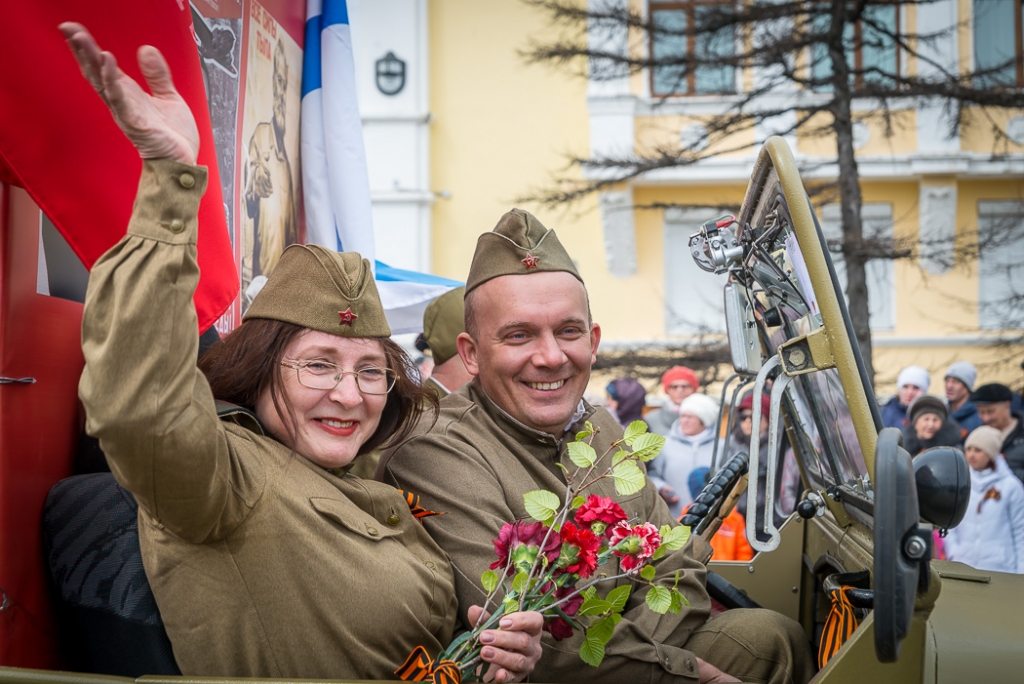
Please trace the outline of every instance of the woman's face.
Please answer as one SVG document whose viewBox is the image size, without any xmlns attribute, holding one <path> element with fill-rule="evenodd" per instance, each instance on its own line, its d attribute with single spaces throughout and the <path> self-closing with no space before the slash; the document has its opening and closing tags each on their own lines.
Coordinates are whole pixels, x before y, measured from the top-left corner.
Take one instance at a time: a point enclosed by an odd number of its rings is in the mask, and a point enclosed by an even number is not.
<svg viewBox="0 0 1024 684">
<path fill-rule="evenodd" d="M 977 471 L 982 471 L 991 466 L 991 460 L 985 451 L 975 446 L 968 446 L 965 451 L 966 460 L 971 468 Z"/>
<path fill-rule="evenodd" d="M 331 469 L 347 465 L 356 457 L 360 448 L 376 431 L 388 397 L 360 392 L 354 374 L 345 374 L 335 388 L 329 390 L 313 389 L 300 384 L 297 373 L 293 368 L 280 366 L 283 379 L 283 417 L 278 414 L 267 386 L 260 395 L 256 408 L 257 416 L 271 435 L 320 467 Z M 366 338 L 347 338 L 308 329 L 296 337 L 285 349 L 281 363 L 321 361 L 333 364 L 345 371 L 354 371 L 371 367 L 386 368 L 387 361 L 380 341 Z M 291 425 L 294 443 L 283 421 L 291 421 L 287 406 L 294 412 L 295 425 Z"/>
<path fill-rule="evenodd" d="M 701 420 L 694 415 L 687 413 L 680 414 L 679 420 L 681 432 L 687 436 L 694 436 L 699 434 L 706 429 Z"/>
<path fill-rule="evenodd" d="M 942 426 L 943 421 L 938 415 L 930 413 L 925 413 L 918 417 L 915 423 L 915 428 L 918 439 L 927 440 L 933 438 Z"/>
</svg>

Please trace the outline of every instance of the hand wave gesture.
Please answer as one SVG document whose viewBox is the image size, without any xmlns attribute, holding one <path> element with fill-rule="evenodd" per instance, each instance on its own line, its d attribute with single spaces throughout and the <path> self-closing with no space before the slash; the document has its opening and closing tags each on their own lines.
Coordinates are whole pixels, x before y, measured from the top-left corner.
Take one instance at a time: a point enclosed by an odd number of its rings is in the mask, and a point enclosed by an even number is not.
<svg viewBox="0 0 1024 684">
<path fill-rule="evenodd" d="M 143 159 L 167 158 L 190 164 L 196 164 L 199 145 L 199 132 L 192 113 L 187 104 L 174 88 L 168 66 L 159 50 L 151 46 L 141 46 L 138 51 L 138 64 L 152 94 L 147 94 L 136 81 L 123 72 L 110 52 L 101 51 L 95 40 L 82 25 L 67 21 L 59 26 L 75 56 L 84 75 L 108 107 L 115 121 L 136 148 Z"/>
</svg>

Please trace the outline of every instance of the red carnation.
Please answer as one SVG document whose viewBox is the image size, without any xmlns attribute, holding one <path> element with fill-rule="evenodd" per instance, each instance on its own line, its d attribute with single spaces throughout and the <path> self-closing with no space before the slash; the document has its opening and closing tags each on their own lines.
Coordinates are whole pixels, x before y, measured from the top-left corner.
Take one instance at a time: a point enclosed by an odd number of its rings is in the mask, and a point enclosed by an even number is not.
<svg viewBox="0 0 1024 684">
<path fill-rule="evenodd" d="M 621 558 L 620 567 L 627 572 L 631 572 L 644 564 L 661 545 L 661 538 L 657 528 L 651 523 L 633 526 L 621 521 L 611 529 L 609 544 L 612 548 L 613 553 Z"/>
<path fill-rule="evenodd" d="M 593 532 L 586 528 L 577 528 L 573 523 L 566 521 L 559 532 L 563 543 L 559 560 L 559 565 L 563 568 L 564 572 L 577 574 L 581 579 L 589 578 L 596 569 L 601 541 Z"/>
<path fill-rule="evenodd" d="M 512 553 L 514 562 L 526 560 L 531 563 L 536 556 L 547 534 L 547 542 L 544 552 L 549 562 L 553 562 L 559 557 L 561 541 L 558 532 L 551 530 L 549 536 L 547 528 L 540 522 L 528 523 L 517 521 L 512 523 L 506 523 L 500 530 L 498 539 L 493 541 L 498 560 L 490 565 L 491 569 L 505 568 L 509 561 L 509 554 Z M 508 575 L 514 574 L 514 569 L 510 565 Z M 522 547 L 526 547 L 526 551 L 517 551 Z"/>
<path fill-rule="evenodd" d="M 604 534 L 612 526 L 627 519 L 627 515 L 619 505 L 609 497 L 603 497 L 596 495 L 590 495 L 584 503 L 575 512 L 574 516 L 578 524 L 590 529 L 596 534 Z"/>
<path fill-rule="evenodd" d="M 547 618 L 543 625 L 543 629 L 551 634 L 557 642 L 571 637 L 573 633 L 573 627 L 564 619 L 560 617 Z M 582 605 L 584 599 L 581 594 L 577 593 L 558 608 L 566 615 L 574 616 Z M 572 586 L 558 587 L 554 593 L 554 597 L 558 602 L 578 590 Z"/>
</svg>

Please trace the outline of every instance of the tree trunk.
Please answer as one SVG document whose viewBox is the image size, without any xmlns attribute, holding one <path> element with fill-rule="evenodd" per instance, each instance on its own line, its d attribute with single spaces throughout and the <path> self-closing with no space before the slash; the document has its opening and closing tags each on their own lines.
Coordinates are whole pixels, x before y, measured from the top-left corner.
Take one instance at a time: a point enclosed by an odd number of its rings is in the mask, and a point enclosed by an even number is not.
<svg viewBox="0 0 1024 684">
<path fill-rule="evenodd" d="M 874 374 L 870 330 L 861 209 L 862 201 L 857 163 L 854 152 L 851 108 L 850 77 L 842 37 L 845 18 L 846 2 L 833 0 L 831 35 L 829 53 L 833 68 L 833 82 L 835 95 L 832 112 L 834 120 L 833 126 L 837 143 L 842 229 L 842 249 L 846 266 L 848 307 L 853 329 L 866 367 L 868 379 L 874 384 Z"/>
</svg>

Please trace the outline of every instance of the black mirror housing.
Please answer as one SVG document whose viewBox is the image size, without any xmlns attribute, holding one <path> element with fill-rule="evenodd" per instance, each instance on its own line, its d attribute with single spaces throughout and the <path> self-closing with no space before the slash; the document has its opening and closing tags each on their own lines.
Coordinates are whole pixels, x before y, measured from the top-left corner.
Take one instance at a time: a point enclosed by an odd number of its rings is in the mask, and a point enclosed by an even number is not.
<svg viewBox="0 0 1024 684">
<path fill-rule="evenodd" d="M 921 518 L 943 530 L 954 528 L 962 521 L 966 513 L 970 495 L 970 471 L 963 452 L 953 447 L 934 447 L 924 451 L 915 458 L 913 464 Z"/>
</svg>

